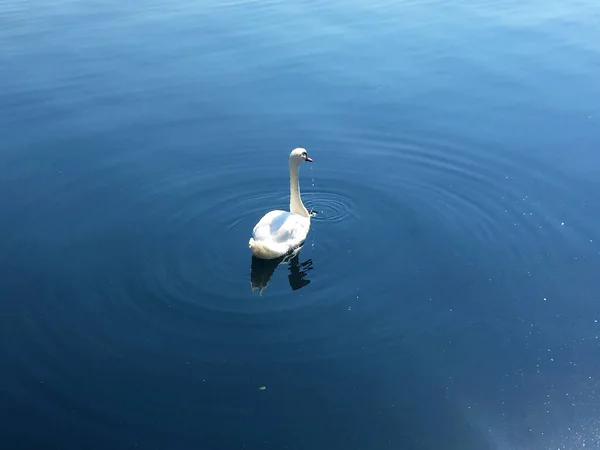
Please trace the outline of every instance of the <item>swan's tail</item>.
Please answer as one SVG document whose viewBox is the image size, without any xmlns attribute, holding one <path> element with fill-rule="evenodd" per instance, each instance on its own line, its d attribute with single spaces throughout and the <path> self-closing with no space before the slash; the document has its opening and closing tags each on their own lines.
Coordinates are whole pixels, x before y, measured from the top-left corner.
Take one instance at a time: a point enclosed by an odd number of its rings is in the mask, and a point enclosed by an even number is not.
<svg viewBox="0 0 600 450">
<path fill-rule="evenodd" d="M 275 258 L 279 256 L 279 254 L 275 252 L 270 248 L 262 243 L 257 241 L 250 237 L 249 243 L 249 247 L 251 250 L 253 255 L 258 258 L 263 259 L 271 259 Z"/>
</svg>

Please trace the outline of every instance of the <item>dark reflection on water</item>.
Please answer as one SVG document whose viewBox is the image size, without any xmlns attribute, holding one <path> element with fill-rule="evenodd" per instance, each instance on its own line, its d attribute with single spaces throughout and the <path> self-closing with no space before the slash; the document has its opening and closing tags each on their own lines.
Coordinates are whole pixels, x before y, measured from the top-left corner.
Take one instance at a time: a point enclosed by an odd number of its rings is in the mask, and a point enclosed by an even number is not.
<svg viewBox="0 0 600 450">
<path fill-rule="evenodd" d="M 281 265 L 287 265 L 289 270 L 288 281 L 292 290 L 298 290 L 308 285 L 311 281 L 306 278 L 310 271 L 313 270 L 313 262 L 310 258 L 300 262 L 300 258 L 301 246 L 290 254 L 282 257 L 271 260 L 263 260 L 252 256 L 250 275 L 252 289 L 261 292 L 267 287 L 270 279 L 277 268 Z"/>
</svg>

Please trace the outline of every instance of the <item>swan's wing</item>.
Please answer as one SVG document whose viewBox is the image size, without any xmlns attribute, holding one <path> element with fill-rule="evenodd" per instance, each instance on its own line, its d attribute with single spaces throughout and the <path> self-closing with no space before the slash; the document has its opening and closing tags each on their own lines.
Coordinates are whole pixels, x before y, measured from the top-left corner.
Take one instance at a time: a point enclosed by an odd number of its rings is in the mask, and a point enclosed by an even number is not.
<svg viewBox="0 0 600 450">
<path fill-rule="evenodd" d="M 286 211 L 275 210 L 268 213 L 261 219 L 254 229 L 254 240 L 271 240 L 280 243 L 293 242 L 303 240 L 307 233 L 310 225 L 310 221 L 302 216 Z"/>
<path fill-rule="evenodd" d="M 277 210 L 273 210 L 264 215 L 260 220 L 255 226 L 253 230 L 253 240 L 260 241 L 271 240 L 271 226 L 274 221 L 281 215 L 287 214 L 287 211 Z"/>
<path fill-rule="evenodd" d="M 291 213 L 277 215 L 271 223 L 271 236 L 274 241 L 281 243 L 294 243 L 305 239 L 309 225 L 309 220 L 297 214 Z"/>
</svg>

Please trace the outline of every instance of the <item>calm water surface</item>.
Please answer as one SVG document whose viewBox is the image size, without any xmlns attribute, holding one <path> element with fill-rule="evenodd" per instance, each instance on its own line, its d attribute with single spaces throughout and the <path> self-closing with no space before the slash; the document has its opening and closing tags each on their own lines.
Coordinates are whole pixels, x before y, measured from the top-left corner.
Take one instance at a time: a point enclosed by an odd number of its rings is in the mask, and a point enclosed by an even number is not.
<svg viewBox="0 0 600 450">
<path fill-rule="evenodd" d="M 600 5 L 595 1 L 348 1 L 102 2 L 4 0 L 0 2 L 0 408 L 0 446 L 4 449 L 449 449 L 562 449 L 599 448 L 600 418 L 600 204 Z M 297 258 L 276 267 L 252 266 L 247 242 L 253 226 L 266 211 L 288 206 L 288 152 L 297 145 L 307 148 L 315 163 L 301 167 L 302 197 L 315 214 L 309 238 Z"/>
</svg>

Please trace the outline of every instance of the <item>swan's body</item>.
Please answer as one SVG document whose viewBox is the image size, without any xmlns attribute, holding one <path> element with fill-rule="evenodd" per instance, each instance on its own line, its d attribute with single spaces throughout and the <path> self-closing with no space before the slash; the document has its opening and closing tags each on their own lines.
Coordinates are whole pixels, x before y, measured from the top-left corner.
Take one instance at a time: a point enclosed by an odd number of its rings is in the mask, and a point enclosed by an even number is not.
<svg viewBox="0 0 600 450">
<path fill-rule="evenodd" d="M 274 210 L 264 215 L 254 228 L 252 237 L 249 242 L 250 247 L 254 256 L 263 259 L 272 259 L 281 257 L 292 251 L 303 243 L 310 229 L 310 219 L 303 217 L 298 214 L 281 210 Z"/>
<path fill-rule="evenodd" d="M 249 241 L 249 246 L 254 256 L 261 259 L 273 259 L 281 257 L 295 250 L 304 242 L 310 229 L 310 215 L 301 201 L 298 177 L 299 166 L 302 161 L 312 162 L 303 148 L 297 148 L 292 151 L 289 159 L 290 181 L 290 211 L 276 210 L 271 211 L 264 215 L 254 227 L 252 236 Z"/>
</svg>

